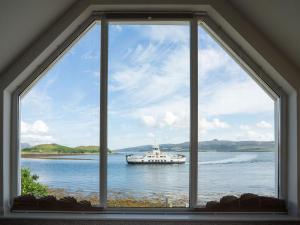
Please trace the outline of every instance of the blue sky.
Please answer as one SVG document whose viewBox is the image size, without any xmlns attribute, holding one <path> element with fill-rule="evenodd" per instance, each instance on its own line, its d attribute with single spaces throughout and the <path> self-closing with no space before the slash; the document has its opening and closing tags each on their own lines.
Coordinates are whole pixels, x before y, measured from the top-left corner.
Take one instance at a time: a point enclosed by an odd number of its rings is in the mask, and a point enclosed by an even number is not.
<svg viewBox="0 0 300 225">
<path fill-rule="evenodd" d="M 189 140 L 189 25 L 141 25 L 111 24 L 109 28 L 108 113 L 108 147 L 112 149 L 148 144 L 159 143 L 179 143 Z M 56 62 L 28 92 L 23 95 L 21 101 L 21 141 L 32 145 L 44 143 L 56 143 L 72 146 L 99 144 L 99 112 L 100 78 L 99 73 L 100 63 L 100 25 L 95 25 L 62 57 Z M 199 140 L 219 139 L 234 140 L 274 140 L 274 102 L 208 34 L 199 26 L 199 105 Z"/>
</svg>

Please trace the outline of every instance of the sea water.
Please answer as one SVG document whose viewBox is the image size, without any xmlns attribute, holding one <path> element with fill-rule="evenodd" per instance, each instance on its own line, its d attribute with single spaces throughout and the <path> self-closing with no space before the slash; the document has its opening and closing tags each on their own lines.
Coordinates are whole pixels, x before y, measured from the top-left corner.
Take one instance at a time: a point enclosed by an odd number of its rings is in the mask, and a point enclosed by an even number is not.
<svg viewBox="0 0 300 225">
<path fill-rule="evenodd" d="M 276 175 L 275 171 L 276 165 L 274 152 L 199 152 L 198 173 L 198 197 L 204 202 L 211 200 L 216 200 L 221 196 L 228 194 L 254 193 L 263 195 L 276 196 Z M 107 168 L 108 180 L 108 196 L 119 195 L 138 197 L 153 196 L 183 196 L 188 198 L 189 188 L 189 171 L 190 167 L 189 158 L 189 153 L 184 153 L 187 158 L 186 164 L 160 165 L 128 165 L 126 162 L 126 152 L 121 153 L 116 153 L 108 155 L 108 170 Z M 60 188 L 70 192 L 79 192 L 87 195 L 91 193 L 95 193 L 99 192 L 99 155 L 78 155 L 76 156 L 61 156 L 60 159 L 36 159 L 22 158 L 21 163 L 22 167 L 29 167 L 33 173 L 39 175 L 39 182 L 43 183 L 51 188 Z"/>
</svg>

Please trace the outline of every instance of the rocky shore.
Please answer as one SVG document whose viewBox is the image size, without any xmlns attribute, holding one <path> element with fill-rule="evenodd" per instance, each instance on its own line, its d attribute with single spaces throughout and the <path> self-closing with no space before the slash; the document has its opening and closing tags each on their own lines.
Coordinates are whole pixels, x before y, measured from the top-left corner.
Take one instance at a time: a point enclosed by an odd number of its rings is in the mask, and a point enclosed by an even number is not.
<svg viewBox="0 0 300 225">
<path fill-rule="evenodd" d="M 114 193 L 109 193 L 108 198 L 107 205 L 110 207 L 133 207 L 158 208 L 172 207 L 175 208 L 181 207 L 180 208 L 188 207 L 188 196 L 183 195 L 179 195 L 175 197 L 170 196 L 166 197 L 162 195 L 158 195 L 145 197 L 138 197 L 128 194 L 117 192 L 112 192 Z M 79 202 L 85 200 L 91 202 L 91 205 L 99 205 L 99 193 L 94 193 L 86 194 L 78 192 L 69 192 L 63 189 L 48 189 L 48 194 L 54 196 L 58 199 L 68 196 L 76 198 Z"/>
<path fill-rule="evenodd" d="M 31 195 L 19 196 L 14 199 L 14 203 L 13 210 L 41 210 L 86 211 L 84 210 L 91 211 L 103 210 L 99 205 L 99 198 L 98 193 L 93 193 L 86 195 L 76 192 L 77 193 L 68 192 L 63 189 L 49 189 L 48 191 L 49 195 L 39 198 L 37 198 Z M 286 212 L 285 202 L 280 199 L 272 197 L 261 196 L 249 193 L 246 193 L 239 196 L 227 195 L 222 197 L 216 201 L 210 201 L 200 207 L 195 209 L 195 211 L 204 212 Z M 174 197 L 157 196 L 153 197 L 136 197 L 119 193 L 110 193 L 107 203 L 108 207 L 145 208 L 184 208 L 188 207 L 188 197 L 183 195 Z"/>
</svg>

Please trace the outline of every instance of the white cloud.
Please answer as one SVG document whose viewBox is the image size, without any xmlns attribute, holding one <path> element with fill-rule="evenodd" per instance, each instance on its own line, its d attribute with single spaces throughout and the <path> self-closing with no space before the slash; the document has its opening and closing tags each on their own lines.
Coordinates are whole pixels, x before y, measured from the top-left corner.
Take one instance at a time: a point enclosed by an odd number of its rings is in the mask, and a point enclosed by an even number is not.
<svg viewBox="0 0 300 225">
<path fill-rule="evenodd" d="M 121 65 L 116 72 L 111 75 L 111 79 L 110 90 L 113 91 L 124 91 L 129 92 L 136 89 L 140 83 L 142 83 L 143 79 L 148 77 L 144 74 L 148 74 L 149 66 L 147 65 L 141 65 L 136 67 L 132 67 L 125 65 Z"/>
<path fill-rule="evenodd" d="M 33 132 L 42 133 L 47 133 L 49 129 L 47 125 L 47 124 L 40 120 L 38 120 L 34 122 L 32 126 L 32 130 Z"/>
<path fill-rule="evenodd" d="M 174 113 L 170 112 L 166 112 L 164 117 L 163 120 L 163 121 L 166 125 L 171 126 L 175 124 L 178 119 L 178 115 L 177 117 Z"/>
<path fill-rule="evenodd" d="M 46 133 L 48 131 L 48 127 L 47 126 L 43 121 L 39 120 L 36 121 L 32 124 L 26 123 L 22 121 L 21 122 L 21 133 L 29 133 L 27 132 L 36 133 Z"/>
<path fill-rule="evenodd" d="M 250 140 L 265 141 L 269 141 L 274 140 L 274 133 L 272 129 L 272 125 L 269 123 L 263 120 L 255 124 L 249 125 L 247 125 L 243 124 L 239 126 L 240 130 L 239 132 L 235 134 L 235 138 L 238 140 Z M 269 129 L 266 133 L 266 129 L 262 129 L 262 128 L 266 128 Z"/>
<path fill-rule="evenodd" d="M 153 41 L 164 42 L 168 41 L 169 42 L 180 42 L 187 43 L 189 40 L 189 31 L 188 26 L 184 26 L 178 27 L 180 26 L 157 25 L 153 25 L 151 26 L 147 26 L 147 30 L 146 28 L 145 31 L 144 35 L 148 38 Z"/>
<path fill-rule="evenodd" d="M 118 25 L 113 26 L 115 27 L 117 31 L 122 31 L 122 26 Z"/>
<path fill-rule="evenodd" d="M 130 58 L 132 61 L 132 63 L 140 64 L 144 64 L 144 63 L 149 65 L 149 64 L 157 59 L 153 58 L 153 55 L 158 55 L 159 53 L 160 48 L 157 48 L 161 45 L 157 44 L 150 43 L 146 46 L 139 44 L 136 47 L 132 53 Z"/>
<path fill-rule="evenodd" d="M 114 83 L 113 87 L 115 91 L 122 91 L 122 96 L 119 101 L 115 101 L 117 107 L 126 100 L 130 106 L 125 116 L 133 116 L 141 119 L 145 125 L 149 127 L 166 128 L 173 128 L 188 129 L 189 125 L 189 50 L 187 46 L 181 45 L 177 45 L 177 47 L 164 49 L 164 45 L 150 43 L 148 46 L 138 45 L 135 49 L 130 51 L 129 61 L 128 65 L 123 65 L 122 69 L 117 70 L 112 76 Z M 203 74 L 214 81 L 200 86 L 199 105 L 199 114 L 205 118 L 213 116 L 226 115 L 231 115 L 241 113 L 250 114 L 264 112 L 268 112 L 273 110 L 273 102 L 261 88 L 225 53 L 218 49 L 213 48 L 201 50 L 201 58 L 199 62 Z M 211 130 L 216 130 L 230 128 L 229 124 L 216 118 L 211 120 L 203 119 L 200 122 L 200 133 L 206 133 Z M 212 72 L 225 73 L 225 80 L 210 76 Z M 168 37 L 164 37 L 159 40 L 168 40 Z M 185 92 L 181 92 L 185 87 Z M 235 77 L 238 72 L 238 77 Z"/>
<path fill-rule="evenodd" d="M 184 89 L 187 96 L 189 92 L 189 50 L 187 46 L 183 44 L 177 44 L 171 47 L 166 47 L 169 43 L 169 37 L 163 32 L 158 39 L 165 41 L 164 45 L 150 42 L 147 46 L 139 44 L 130 54 L 128 65 L 123 65 L 112 74 L 111 78 L 113 82 L 110 86 L 110 90 L 123 92 L 118 102 L 115 98 L 116 106 L 117 106 L 126 99 L 130 99 L 130 104 L 134 104 L 137 108 L 141 106 L 153 103 L 160 104 L 160 101 L 175 95 L 181 95 Z M 265 112 L 273 110 L 273 102 L 261 88 L 232 60 L 228 54 L 218 48 L 208 48 L 200 51 L 199 68 L 200 73 L 205 74 L 200 77 L 208 77 L 217 81 L 205 85 L 200 82 L 200 89 L 201 93 L 199 94 L 200 104 L 199 110 L 205 117 L 243 113 L 247 114 Z M 209 73 L 217 71 L 224 76 L 225 73 L 227 79 L 223 81 L 217 77 L 211 77 Z M 238 77 L 234 78 L 237 73 Z"/>
<path fill-rule="evenodd" d="M 273 130 L 269 130 L 267 131 L 264 129 L 257 128 L 254 124 L 254 126 L 242 125 L 244 126 L 237 126 L 239 127 L 231 126 L 229 128 L 223 129 L 220 128 L 216 129 L 202 129 L 200 128 L 198 132 L 199 134 L 199 140 L 203 141 L 204 140 L 220 139 L 221 140 L 243 141 L 274 141 L 274 134 Z"/>
<path fill-rule="evenodd" d="M 249 130 L 252 128 L 248 125 L 245 125 L 243 124 L 238 127 L 242 130 Z"/>
<path fill-rule="evenodd" d="M 198 131 L 202 138 L 203 135 L 207 135 L 209 131 L 210 130 L 219 129 L 223 129 L 230 128 L 230 125 L 227 123 L 218 119 L 219 118 L 215 118 L 211 120 L 207 120 L 206 118 L 202 118 L 199 120 L 198 127 Z"/>
<path fill-rule="evenodd" d="M 199 69 L 200 79 L 202 79 L 206 78 L 209 74 L 211 72 L 218 69 L 222 68 L 227 68 L 228 63 L 230 63 L 227 53 L 226 55 L 224 52 L 214 48 L 210 48 L 208 49 L 202 49 L 198 51 L 198 55 L 199 57 L 198 61 Z"/>
<path fill-rule="evenodd" d="M 23 107 L 31 112 L 32 116 L 39 117 L 44 115 L 50 112 L 52 112 L 52 108 L 53 100 L 48 94 L 46 89 L 41 90 L 38 88 L 32 88 L 25 94 L 21 97 L 21 107 Z"/>
<path fill-rule="evenodd" d="M 125 52 L 125 56 L 121 61 L 112 60 L 111 68 L 113 72 L 110 75 L 110 91 L 118 91 L 122 95 L 119 100 L 115 99 L 117 108 L 125 99 L 137 107 L 142 106 L 163 100 L 171 95 L 182 95 L 182 91 L 189 86 L 189 52 L 188 45 L 184 42 L 190 38 L 186 28 L 175 26 L 156 26 L 147 26 L 147 29 L 142 29 L 142 35 L 150 41 L 145 44 L 138 43 L 135 47 L 129 47 L 127 52 Z M 177 40 L 175 45 L 172 41 Z M 189 93 L 188 89 L 185 93 Z"/>
<path fill-rule="evenodd" d="M 200 100 L 199 110 L 200 110 L 202 114 L 211 116 L 216 115 L 226 115 L 242 113 L 247 114 L 251 114 L 265 112 L 272 112 L 274 109 L 274 103 L 272 99 L 253 81 L 249 79 L 245 81 L 232 80 L 227 82 L 219 82 L 213 85 L 210 85 L 206 87 L 203 86 L 202 91 L 199 96 Z"/>
<path fill-rule="evenodd" d="M 236 139 L 239 140 L 244 140 L 267 141 L 273 141 L 274 139 L 274 134 L 271 132 L 266 132 L 255 130 L 246 130 L 248 131 L 241 132 L 236 135 Z"/>
<path fill-rule="evenodd" d="M 48 93 L 40 90 L 38 85 L 33 88 L 23 97 L 21 103 L 22 109 L 21 136 L 21 141 L 29 143 L 32 145 L 47 143 L 56 143 L 69 146 L 88 145 L 97 145 L 99 137 L 99 113 L 100 109 L 98 103 L 94 104 L 86 102 L 86 93 L 80 89 L 76 89 L 73 93 L 69 92 L 69 96 L 63 96 L 63 100 L 62 98 L 50 95 L 54 97 L 49 97 Z M 49 125 L 51 128 L 51 134 L 50 132 Z M 28 121 L 33 121 L 30 123 L 26 122 Z"/>
<path fill-rule="evenodd" d="M 261 121 L 259 122 L 255 125 L 259 128 L 272 128 L 272 124 L 269 123 L 265 121 Z"/>
<path fill-rule="evenodd" d="M 228 128 L 231 126 L 227 123 L 219 120 L 220 119 L 215 118 L 210 121 L 204 118 L 202 119 L 201 119 L 199 123 L 200 123 L 200 127 L 205 128 L 203 129 L 207 129 L 224 128 Z"/>
<path fill-rule="evenodd" d="M 271 111 L 273 111 L 274 104 L 272 100 L 262 89 L 240 66 L 227 52 L 217 45 L 215 41 L 205 32 L 201 32 L 202 38 L 205 37 L 205 41 L 206 47 L 200 47 L 199 52 L 199 90 L 200 108 L 201 112 L 208 116 L 217 115 L 225 115 L 241 113 L 250 114 Z"/>
<path fill-rule="evenodd" d="M 152 127 L 156 125 L 156 121 L 154 117 L 152 116 L 145 115 L 141 117 L 143 123 L 147 126 Z"/>
<path fill-rule="evenodd" d="M 119 91 L 120 95 L 120 99 L 116 99 L 111 110 L 116 109 L 125 102 L 127 103 L 126 112 L 122 106 L 119 113 L 125 117 L 139 118 L 147 128 L 163 129 L 166 136 L 171 135 L 166 129 L 189 132 L 189 49 L 183 39 L 175 44 L 170 41 L 174 37 L 168 35 L 166 30 L 156 36 L 149 36 L 150 42 L 146 45 L 139 44 L 135 48 L 131 48 L 125 53 L 126 57 L 121 61 L 125 64 L 118 65 L 117 72 L 112 74 L 111 78 L 113 81 L 113 91 Z M 245 131 L 241 132 L 231 127 L 228 123 L 217 118 L 219 115 L 250 114 L 265 112 L 271 112 L 273 109 L 273 102 L 267 95 L 240 67 L 227 53 L 220 48 L 212 47 L 199 49 L 199 74 L 200 72 L 199 117 L 199 134 L 201 138 L 217 136 L 233 139 L 242 138 L 249 139 L 253 138 L 264 139 L 270 138 L 269 136 L 260 134 L 260 133 L 241 126 Z M 156 32 L 160 31 L 156 28 Z M 150 32 L 154 32 L 153 28 Z M 216 117 L 211 119 L 206 118 Z"/>
<path fill-rule="evenodd" d="M 224 50 L 220 47 L 216 45 L 213 47 L 205 48 L 201 48 L 201 44 L 198 53 L 198 64 L 199 78 L 199 82 L 205 82 L 206 79 L 211 79 L 214 77 L 220 80 L 225 78 L 225 80 L 232 79 L 243 80 L 249 76 L 235 60 Z"/>
<path fill-rule="evenodd" d="M 189 66 L 188 59 L 189 53 L 187 47 L 179 47 L 170 49 L 166 49 L 160 45 L 151 45 L 144 47 L 138 46 L 136 50 L 132 54 L 128 63 L 120 66 L 116 69 L 116 72 L 111 74 L 110 91 L 122 91 L 122 96 L 137 104 L 143 104 L 155 102 L 165 98 L 170 95 L 178 94 L 188 88 L 189 84 Z M 187 89 L 185 93 L 190 93 Z"/>
<path fill-rule="evenodd" d="M 166 99 L 156 104 L 149 104 L 143 107 L 136 108 L 128 113 L 124 114 L 125 117 L 139 118 L 147 125 L 148 123 L 148 127 L 165 128 L 183 129 L 187 129 L 189 125 L 189 99 L 185 97 L 172 97 L 174 98 Z M 144 122 L 147 118 L 147 123 Z"/>
<path fill-rule="evenodd" d="M 147 132 L 147 137 L 151 138 L 151 139 L 155 138 L 155 134 L 151 132 L 149 132 L 148 134 Z"/>
<path fill-rule="evenodd" d="M 163 127 L 176 128 L 187 128 L 188 126 L 188 121 L 184 114 L 181 114 L 175 111 L 174 112 L 166 111 L 162 111 L 162 112 L 155 114 L 157 115 L 152 114 L 151 116 L 149 115 L 141 115 L 140 117 L 144 125 L 146 125 L 148 127 L 165 128 Z M 148 113 L 149 112 L 150 114 L 150 109 L 146 109 Z"/>
<path fill-rule="evenodd" d="M 24 143 L 28 143 L 31 145 L 35 145 L 45 143 L 50 143 L 54 141 L 54 139 L 49 133 L 49 129 L 47 125 L 44 121 L 40 120 L 36 120 L 35 122 L 31 123 L 27 123 L 23 121 L 21 121 L 21 142 Z"/>
</svg>

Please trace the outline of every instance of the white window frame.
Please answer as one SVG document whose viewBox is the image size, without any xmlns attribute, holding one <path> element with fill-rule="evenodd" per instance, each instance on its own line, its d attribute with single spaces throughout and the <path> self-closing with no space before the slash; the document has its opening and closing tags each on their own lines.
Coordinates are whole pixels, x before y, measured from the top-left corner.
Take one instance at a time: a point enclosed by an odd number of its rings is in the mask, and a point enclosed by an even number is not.
<svg viewBox="0 0 300 225">
<path fill-rule="evenodd" d="M 197 203 L 198 201 L 198 138 L 198 25 L 201 24 L 217 41 L 256 82 L 260 86 L 264 89 L 275 102 L 275 136 L 274 134 L 277 153 L 276 180 L 278 197 L 287 199 L 287 186 L 286 141 L 286 95 L 282 89 L 244 52 L 242 48 L 235 43 L 205 12 L 154 12 L 150 13 L 142 12 L 93 12 L 91 16 L 72 34 L 68 37 L 64 43 L 55 51 L 13 92 L 11 108 L 12 112 L 11 129 L 11 160 L 10 181 L 11 189 L 10 196 L 11 200 L 20 194 L 21 181 L 20 174 L 20 142 L 19 111 L 20 95 L 22 94 L 49 70 L 53 64 L 59 60 L 63 53 L 67 51 L 94 23 L 101 22 L 100 90 L 100 153 L 99 190 L 100 205 L 104 210 L 96 212 L 114 211 L 117 212 L 132 211 L 143 212 L 147 211 L 164 212 L 168 211 L 183 212 L 193 211 L 199 207 Z M 189 208 L 176 209 L 174 208 L 142 208 L 138 209 L 126 208 L 107 208 L 106 201 L 107 203 L 107 95 L 108 65 L 108 23 L 111 21 L 139 21 L 143 22 L 162 21 L 188 21 L 190 25 L 190 159 L 189 182 Z"/>
</svg>

